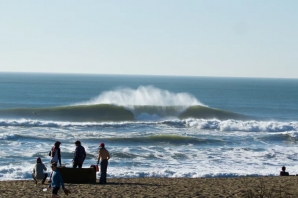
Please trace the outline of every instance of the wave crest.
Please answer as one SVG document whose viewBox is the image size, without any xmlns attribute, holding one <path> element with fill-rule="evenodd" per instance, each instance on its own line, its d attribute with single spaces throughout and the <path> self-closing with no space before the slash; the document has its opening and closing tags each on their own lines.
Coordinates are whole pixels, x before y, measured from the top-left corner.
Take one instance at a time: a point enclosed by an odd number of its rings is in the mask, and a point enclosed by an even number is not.
<svg viewBox="0 0 298 198">
<path fill-rule="evenodd" d="M 185 106 L 187 107 L 195 105 L 204 105 L 197 100 L 194 96 L 188 93 L 173 93 L 169 91 L 160 89 L 153 86 L 140 86 L 136 89 L 126 88 L 121 88 L 111 91 L 107 91 L 102 93 L 97 97 L 85 102 L 79 103 L 77 104 L 82 105 L 107 104 L 112 104 L 116 105 L 129 107 L 134 106 Z"/>
</svg>

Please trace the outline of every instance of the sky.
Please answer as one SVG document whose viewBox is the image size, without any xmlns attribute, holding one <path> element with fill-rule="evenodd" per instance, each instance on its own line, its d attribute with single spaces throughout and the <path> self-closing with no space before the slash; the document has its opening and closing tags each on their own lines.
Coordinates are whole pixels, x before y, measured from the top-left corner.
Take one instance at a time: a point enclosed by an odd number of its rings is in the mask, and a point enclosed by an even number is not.
<svg viewBox="0 0 298 198">
<path fill-rule="evenodd" d="M 37 0 L 15 1 L 0 0 L 0 71 L 5 72 L 87 73 L 97 74 L 130 74 L 153 75 L 204 76 L 245 77 L 288 78 L 298 78 L 298 13 L 298 0 L 151 0 L 65 0 L 61 1 Z"/>
</svg>

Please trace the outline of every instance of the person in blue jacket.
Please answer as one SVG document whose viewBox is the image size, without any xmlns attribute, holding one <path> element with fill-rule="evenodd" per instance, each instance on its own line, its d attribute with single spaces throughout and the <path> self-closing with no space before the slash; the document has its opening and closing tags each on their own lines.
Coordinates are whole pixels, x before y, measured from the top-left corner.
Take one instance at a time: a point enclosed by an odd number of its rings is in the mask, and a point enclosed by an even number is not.
<svg viewBox="0 0 298 198">
<path fill-rule="evenodd" d="M 50 183 L 49 188 L 52 188 L 52 198 L 57 198 L 57 195 L 61 185 L 62 187 L 62 189 L 65 190 L 65 188 L 62 177 L 60 172 L 57 168 L 57 163 L 53 162 L 55 163 L 52 163 L 51 167 L 53 172 L 52 171 L 52 176 L 51 185 Z"/>
</svg>

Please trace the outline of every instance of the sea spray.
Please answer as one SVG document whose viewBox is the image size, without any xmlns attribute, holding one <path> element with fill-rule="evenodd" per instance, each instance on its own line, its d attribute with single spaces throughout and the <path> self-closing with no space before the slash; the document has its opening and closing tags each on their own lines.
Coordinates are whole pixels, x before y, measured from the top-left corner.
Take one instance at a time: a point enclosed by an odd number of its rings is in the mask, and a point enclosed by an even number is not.
<svg viewBox="0 0 298 198">
<path fill-rule="evenodd" d="M 82 105 L 82 104 L 86 105 L 99 104 L 113 104 L 121 106 L 179 106 L 183 106 L 187 107 L 195 105 L 200 105 L 205 106 L 192 95 L 188 93 L 173 93 L 167 90 L 163 90 L 152 86 L 140 86 L 136 89 L 126 88 L 120 88 L 110 91 L 103 92 L 97 97 L 85 102 L 79 103 L 78 104 Z"/>
<path fill-rule="evenodd" d="M 88 101 L 76 104 L 77 105 L 111 104 L 121 106 L 123 106 L 127 109 L 133 112 L 136 119 L 139 120 L 143 120 L 145 117 L 153 120 L 162 117 L 178 117 L 180 113 L 186 110 L 188 107 L 196 105 L 205 106 L 200 102 L 195 97 L 188 93 L 173 93 L 167 90 L 163 90 L 152 86 L 140 86 L 136 89 L 126 88 L 120 88 L 110 91 L 103 92 L 99 96 Z"/>
</svg>

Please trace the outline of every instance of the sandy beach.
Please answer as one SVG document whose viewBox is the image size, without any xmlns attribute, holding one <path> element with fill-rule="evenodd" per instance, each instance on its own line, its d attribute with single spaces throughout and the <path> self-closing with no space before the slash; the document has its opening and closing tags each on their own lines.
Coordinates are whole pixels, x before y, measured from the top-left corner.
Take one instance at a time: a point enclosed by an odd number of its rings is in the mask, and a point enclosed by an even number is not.
<svg viewBox="0 0 298 198">
<path fill-rule="evenodd" d="M 229 178 L 195 178 L 191 179 L 183 178 L 155 178 L 113 179 L 108 179 L 109 184 L 104 185 L 98 184 L 65 184 L 66 188 L 70 190 L 71 194 L 66 196 L 61 189 L 59 192 L 60 197 L 84 197 L 88 198 L 97 197 L 298 197 L 298 177 L 292 176 L 287 177 L 251 177 Z M 51 197 L 51 190 L 43 192 L 43 189 L 48 185 L 36 184 L 31 180 L 24 181 L 0 181 L 0 198 L 9 197 Z"/>
</svg>

